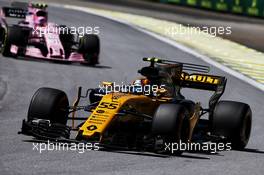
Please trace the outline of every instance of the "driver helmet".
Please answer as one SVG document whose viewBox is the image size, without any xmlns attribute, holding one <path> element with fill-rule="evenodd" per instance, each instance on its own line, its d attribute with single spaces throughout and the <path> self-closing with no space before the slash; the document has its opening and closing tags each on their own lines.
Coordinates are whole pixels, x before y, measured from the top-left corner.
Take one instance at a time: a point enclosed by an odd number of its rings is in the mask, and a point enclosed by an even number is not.
<svg viewBox="0 0 264 175">
<path fill-rule="evenodd" d="M 144 86 L 151 84 L 150 83 L 150 81 L 146 78 L 139 78 L 141 79 L 137 79 L 132 83 L 134 88 L 134 91 L 138 93 L 143 93 Z"/>
<path fill-rule="evenodd" d="M 36 15 L 34 21 L 36 25 L 42 26 L 46 26 L 47 22 L 47 12 L 43 10 L 40 10 L 36 12 Z"/>
</svg>

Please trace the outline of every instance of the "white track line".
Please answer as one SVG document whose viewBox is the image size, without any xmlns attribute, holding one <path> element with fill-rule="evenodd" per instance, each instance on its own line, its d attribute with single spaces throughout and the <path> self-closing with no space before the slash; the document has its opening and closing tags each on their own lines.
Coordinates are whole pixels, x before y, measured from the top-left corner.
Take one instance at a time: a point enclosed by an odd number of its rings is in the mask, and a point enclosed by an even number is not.
<svg viewBox="0 0 264 175">
<path fill-rule="evenodd" d="M 217 62 L 206 56 L 201 54 L 194 50 L 172 40 L 157 34 L 144 29 L 137 26 L 129 23 L 129 22 L 118 19 L 102 14 L 95 13 L 95 12 L 88 9 L 88 8 L 76 6 L 66 5 L 61 6 L 60 4 L 53 3 L 50 5 L 57 7 L 63 7 L 67 9 L 77 10 L 80 11 L 95 15 L 106 18 L 110 20 L 124 24 L 130 26 L 130 27 L 135 29 L 146 34 L 155 38 L 170 45 L 175 47 L 183 51 L 201 59 L 202 60 L 208 63 L 237 78 L 249 84 L 262 91 L 264 91 L 264 85 L 236 71 Z"/>
</svg>

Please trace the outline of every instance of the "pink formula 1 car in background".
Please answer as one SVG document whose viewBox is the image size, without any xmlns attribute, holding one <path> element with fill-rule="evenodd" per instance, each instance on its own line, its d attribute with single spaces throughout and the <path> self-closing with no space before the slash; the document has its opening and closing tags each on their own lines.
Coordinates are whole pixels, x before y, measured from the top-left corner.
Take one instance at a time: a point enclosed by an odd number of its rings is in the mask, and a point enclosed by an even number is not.
<svg viewBox="0 0 264 175">
<path fill-rule="evenodd" d="M 51 60 L 59 61 L 76 62 L 85 63 L 93 65 L 98 64 L 100 45 L 99 37 L 94 34 L 86 34 L 81 37 L 73 32 L 69 27 L 48 22 L 47 4 L 39 4 L 15 2 L 9 7 L 2 7 L 0 18 L 0 43 L 3 56 L 13 56 L 11 57 L 21 56 Z M 19 18 L 22 19 L 13 25 L 8 24 L 6 19 L 9 18 Z"/>
</svg>

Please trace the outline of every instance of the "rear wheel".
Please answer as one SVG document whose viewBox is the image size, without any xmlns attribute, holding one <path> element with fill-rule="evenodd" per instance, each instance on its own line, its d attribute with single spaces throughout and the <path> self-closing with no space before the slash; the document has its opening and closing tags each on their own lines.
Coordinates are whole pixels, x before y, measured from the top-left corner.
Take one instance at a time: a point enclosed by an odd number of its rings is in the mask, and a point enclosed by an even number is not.
<svg viewBox="0 0 264 175">
<path fill-rule="evenodd" d="M 171 144 L 175 143 L 178 144 L 178 148 L 176 151 L 169 150 L 171 151 L 167 150 L 164 152 L 176 155 L 180 155 L 183 151 L 179 149 L 180 145 L 179 146 L 180 141 L 183 142 L 187 142 L 189 134 L 188 112 L 184 106 L 177 104 L 161 104 L 158 108 L 154 115 L 152 125 L 152 132 L 154 135 L 158 135 L 162 137 L 164 144 Z"/>
<path fill-rule="evenodd" d="M 244 149 L 248 142 L 250 137 L 252 118 L 252 113 L 249 105 L 244 103 L 231 101 L 222 101 L 218 102 L 214 110 L 212 117 L 212 133 L 215 135 L 221 135 L 226 137 L 228 142 L 231 142 L 232 146 L 232 149 Z"/>
<path fill-rule="evenodd" d="M 28 114 L 28 121 L 30 121 L 34 119 L 43 119 L 50 120 L 51 123 L 58 123 L 66 125 L 67 121 L 68 109 L 69 104 L 67 96 L 63 91 L 57 89 L 47 88 L 39 88 L 33 96 L 29 107 Z"/>
<path fill-rule="evenodd" d="M 98 59 L 100 51 L 100 41 L 98 36 L 93 34 L 89 34 L 91 35 L 84 35 L 81 39 L 80 37 L 79 46 L 79 50 L 78 48 L 79 53 L 82 53 L 84 58 L 88 63 L 93 65 L 98 63 Z"/>
</svg>

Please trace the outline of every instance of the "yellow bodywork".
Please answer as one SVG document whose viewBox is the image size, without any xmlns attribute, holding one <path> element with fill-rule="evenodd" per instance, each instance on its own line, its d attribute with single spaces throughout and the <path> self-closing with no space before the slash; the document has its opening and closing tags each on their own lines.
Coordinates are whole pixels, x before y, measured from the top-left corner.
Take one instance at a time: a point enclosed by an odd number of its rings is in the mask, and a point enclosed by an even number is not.
<svg viewBox="0 0 264 175">
<path fill-rule="evenodd" d="M 85 138 L 90 138 L 94 136 L 99 134 L 101 139 L 103 134 L 110 125 L 112 121 L 116 118 L 121 109 L 125 109 L 127 108 L 131 109 L 135 109 L 139 112 L 143 112 L 152 116 L 155 110 L 159 104 L 160 103 L 144 95 L 135 95 L 127 93 L 109 93 L 111 94 L 104 95 L 102 99 L 99 104 L 79 130 L 80 133 L 82 133 L 82 137 Z"/>
</svg>

